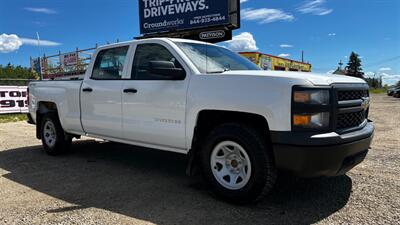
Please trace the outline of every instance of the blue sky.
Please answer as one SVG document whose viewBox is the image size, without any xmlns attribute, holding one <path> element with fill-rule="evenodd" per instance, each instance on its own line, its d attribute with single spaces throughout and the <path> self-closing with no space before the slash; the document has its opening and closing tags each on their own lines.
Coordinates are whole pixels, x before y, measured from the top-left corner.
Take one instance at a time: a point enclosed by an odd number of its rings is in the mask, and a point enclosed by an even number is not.
<svg viewBox="0 0 400 225">
<path fill-rule="evenodd" d="M 400 0 L 307 0 L 303 1 L 285 0 L 242 0 L 242 27 L 234 32 L 237 38 L 226 44 L 235 50 L 257 50 L 266 53 L 283 56 L 299 60 L 301 56 L 301 51 L 304 50 L 306 60 L 313 64 L 313 70 L 317 72 L 326 73 L 336 68 L 339 61 L 348 62 L 347 57 L 351 51 L 357 52 L 362 58 L 364 70 L 367 74 L 377 73 L 383 75 L 386 83 L 392 83 L 400 79 Z M 139 22 L 137 4 L 137 0 L 70 0 L 66 1 L 58 0 L 1 0 L 0 11 L 0 64 L 12 63 L 16 65 L 29 66 L 29 56 L 38 56 L 39 52 L 50 54 L 55 54 L 59 51 L 71 51 L 77 47 L 86 48 L 109 42 L 129 40 L 139 35 Z M 35 43 L 36 32 L 39 32 L 43 47 L 39 50 Z"/>
</svg>

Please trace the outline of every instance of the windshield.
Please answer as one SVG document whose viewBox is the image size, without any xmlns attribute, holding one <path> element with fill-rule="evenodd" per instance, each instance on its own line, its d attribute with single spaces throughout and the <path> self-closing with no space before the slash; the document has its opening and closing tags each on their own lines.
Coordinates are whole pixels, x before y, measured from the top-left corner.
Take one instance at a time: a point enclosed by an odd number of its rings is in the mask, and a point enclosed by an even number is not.
<svg viewBox="0 0 400 225">
<path fill-rule="evenodd" d="M 175 42 L 178 47 L 182 50 L 193 63 L 201 73 L 222 73 L 226 71 L 235 70 L 261 70 L 259 67 L 247 59 L 225 48 L 213 45 L 209 45 L 196 43 L 180 42 Z"/>
</svg>

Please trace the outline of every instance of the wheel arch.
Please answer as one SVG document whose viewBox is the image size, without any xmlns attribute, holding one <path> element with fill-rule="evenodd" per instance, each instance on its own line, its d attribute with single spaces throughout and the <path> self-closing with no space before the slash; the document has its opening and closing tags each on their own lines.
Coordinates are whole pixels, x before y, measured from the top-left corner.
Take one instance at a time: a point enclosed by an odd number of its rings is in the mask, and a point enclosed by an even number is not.
<svg viewBox="0 0 400 225">
<path fill-rule="evenodd" d="M 36 113 L 36 137 L 39 139 L 41 139 L 41 127 L 43 116 L 48 113 L 55 113 L 57 116 L 58 118 L 58 111 L 57 104 L 53 102 L 47 101 L 40 101 L 42 102 L 38 102 L 38 105 Z"/>
<path fill-rule="evenodd" d="M 197 115 L 192 138 L 189 149 L 189 160 L 186 172 L 188 175 L 192 175 L 196 173 L 197 169 L 196 170 L 198 158 L 198 154 L 201 148 L 201 144 L 206 136 L 211 130 L 219 125 L 227 123 L 234 123 L 245 124 L 250 126 L 254 128 L 258 131 L 262 133 L 268 145 L 271 143 L 270 130 L 267 118 L 262 115 L 258 114 L 238 111 L 216 110 L 201 110 Z"/>
</svg>

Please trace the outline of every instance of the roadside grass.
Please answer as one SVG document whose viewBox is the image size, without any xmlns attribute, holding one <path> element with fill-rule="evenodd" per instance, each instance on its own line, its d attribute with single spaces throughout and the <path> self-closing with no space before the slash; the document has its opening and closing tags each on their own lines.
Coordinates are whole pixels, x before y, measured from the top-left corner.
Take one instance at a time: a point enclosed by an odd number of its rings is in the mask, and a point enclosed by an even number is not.
<svg viewBox="0 0 400 225">
<path fill-rule="evenodd" d="M 386 93 L 387 90 L 384 88 L 381 88 L 377 89 L 370 89 L 370 93 L 375 94 L 382 94 Z"/>
<path fill-rule="evenodd" d="M 5 115 L 0 115 L 0 123 L 3 123 L 14 122 L 27 120 L 27 115 L 25 114 L 3 114 Z"/>
</svg>

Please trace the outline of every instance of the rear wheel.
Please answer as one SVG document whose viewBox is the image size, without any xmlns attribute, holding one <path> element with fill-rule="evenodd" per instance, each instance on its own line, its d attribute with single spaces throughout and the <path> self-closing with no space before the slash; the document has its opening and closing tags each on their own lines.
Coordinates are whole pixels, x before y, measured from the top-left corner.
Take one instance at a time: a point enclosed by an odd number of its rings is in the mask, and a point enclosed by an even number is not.
<svg viewBox="0 0 400 225">
<path fill-rule="evenodd" d="M 201 164 L 203 173 L 206 180 L 217 195 L 230 202 L 242 204 L 255 201 L 259 199 L 263 196 L 271 192 L 275 184 L 276 178 L 276 171 L 272 157 L 271 151 L 262 135 L 252 128 L 246 125 L 236 124 L 224 124 L 214 129 L 205 140 L 206 140 L 202 149 L 201 156 Z"/>
<path fill-rule="evenodd" d="M 46 153 L 50 155 L 58 155 L 67 152 L 72 142 L 72 137 L 66 134 L 63 129 L 56 114 L 54 113 L 49 113 L 44 115 L 42 120 L 41 127 L 41 138 L 43 147 Z"/>
</svg>

